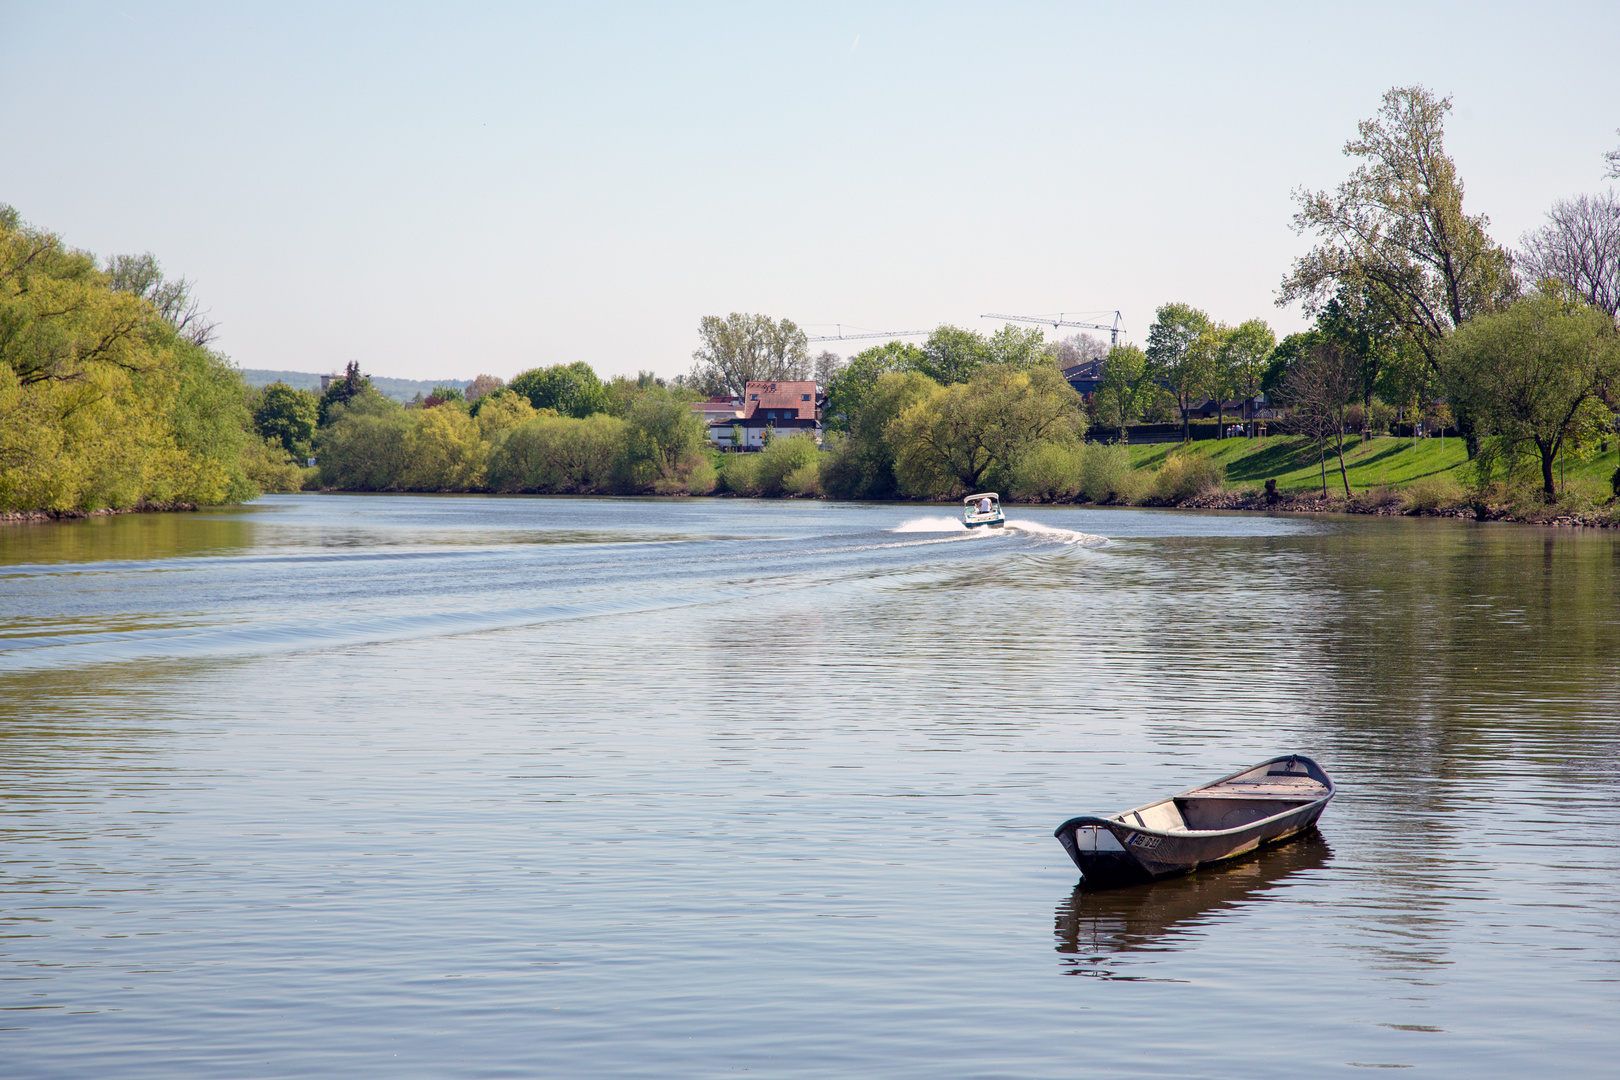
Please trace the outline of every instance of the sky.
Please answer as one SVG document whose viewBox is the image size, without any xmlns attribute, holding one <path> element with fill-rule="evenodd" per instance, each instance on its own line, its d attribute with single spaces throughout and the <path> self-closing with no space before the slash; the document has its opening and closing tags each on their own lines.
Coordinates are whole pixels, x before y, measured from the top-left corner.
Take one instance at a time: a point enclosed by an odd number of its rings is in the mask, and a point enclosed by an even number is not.
<svg viewBox="0 0 1620 1080">
<path fill-rule="evenodd" d="M 1466 185 L 1465 210 L 1489 214 L 1494 239 L 1512 245 L 1559 198 L 1604 189 L 1602 153 L 1620 146 L 1619 4 L 800 4 L 85 4 L 0 0 L 0 202 L 96 255 L 153 251 L 169 274 L 186 276 L 220 328 L 217 345 L 241 367 L 327 372 L 356 359 L 368 373 L 408 378 L 469 378 L 585 359 L 602 375 L 688 371 L 703 315 L 751 311 L 794 320 L 808 332 L 924 330 L 946 322 L 992 332 L 991 311 L 1111 322 L 1117 309 L 1128 340 L 1143 341 L 1158 304 L 1186 301 L 1229 323 L 1261 316 L 1281 335 L 1305 325 L 1299 309 L 1275 307 L 1277 284 L 1311 241 L 1291 231 L 1294 189 L 1335 187 L 1353 167 L 1341 149 L 1391 86 L 1419 83 L 1454 100 L 1445 138 Z M 849 355 L 870 341 L 812 345 Z"/>
</svg>

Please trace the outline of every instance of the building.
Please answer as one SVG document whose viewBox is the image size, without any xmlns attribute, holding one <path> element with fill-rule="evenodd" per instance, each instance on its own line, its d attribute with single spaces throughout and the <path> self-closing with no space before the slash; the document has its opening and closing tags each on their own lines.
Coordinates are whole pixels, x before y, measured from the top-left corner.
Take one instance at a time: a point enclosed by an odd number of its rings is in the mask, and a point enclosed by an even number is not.
<svg viewBox="0 0 1620 1080">
<path fill-rule="evenodd" d="M 735 447 L 740 450 L 759 450 L 770 438 L 803 432 L 810 434 L 819 443 L 821 439 L 821 411 L 823 402 L 814 381 L 749 381 L 742 397 L 718 397 L 692 404 L 693 410 L 706 420 L 710 440 L 721 446 L 733 446 L 734 430 L 740 430 L 741 438 Z"/>
<path fill-rule="evenodd" d="M 1062 369 L 1061 373 L 1064 378 L 1085 400 L 1089 401 L 1101 384 L 1105 362 L 1104 358 L 1094 358 L 1072 366 Z"/>
</svg>

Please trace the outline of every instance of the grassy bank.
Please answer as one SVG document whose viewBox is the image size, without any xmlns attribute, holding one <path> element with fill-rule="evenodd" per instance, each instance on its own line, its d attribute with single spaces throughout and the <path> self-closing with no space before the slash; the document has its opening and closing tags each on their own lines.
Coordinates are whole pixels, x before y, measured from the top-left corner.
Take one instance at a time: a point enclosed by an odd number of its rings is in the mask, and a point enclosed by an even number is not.
<svg viewBox="0 0 1620 1080">
<path fill-rule="evenodd" d="M 1460 439 L 1419 439 L 1376 436 L 1366 439 L 1347 437 L 1345 463 L 1350 486 L 1354 492 L 1407 488 L 1419 482 L 1448 479 L 1465 488 L 1469 479 L 1465 447 Z M 1262 486 L 1267 479 L 1276 479 L 1279 492 L 1321 493 L 1321 469 L 1315 444 L 1299 436 L 1275 436 L 1265 439 L 1227 439 L 1193 444 L 1224 468 L 1227 487 Z M 1572 485 L 1608 487 L 1610 478 L 1620 461 L 1620 445 L 1612 443 L 1608 452 L 1583 463 L 1571 457 L 1563 463 L 1565 476 Z M 1138 469 L 1158 469 L 1170 453 L 1180 449 L 1179 444 L 1154 444 L 1129 447 L 1131 465 Z M 1343 494 L 1336 455 L 1330 450 L 1327 460 L 1329 494 Z"/>
</svg>

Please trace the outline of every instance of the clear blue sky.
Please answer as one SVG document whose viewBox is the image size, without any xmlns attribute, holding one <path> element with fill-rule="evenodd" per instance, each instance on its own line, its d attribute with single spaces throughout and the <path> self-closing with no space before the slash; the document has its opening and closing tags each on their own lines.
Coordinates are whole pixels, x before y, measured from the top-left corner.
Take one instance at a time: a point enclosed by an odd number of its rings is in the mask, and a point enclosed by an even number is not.
<svg viewBox="0 0 1620 1080">
<path fill-rule="evenodd" d="M 1277 281 L 1308 243 L 1290 232 L 1291 188 L 1336 185 L 1350 168 L 1340 149 L 1390 85 L 1418 82 L 1455 98 L 1446 138 L 1467 185 L 1467 209 L 1490 214 L 1495 238 L 1512 244 L 1557 197 L 1603 188 L 1601 153 L 1620 144 L 1620 5 L 1355 3 L 1342 5 L 816 4 L 627 5 L 51 4 L 0 1 L 0 201 L 94 253 L 154 251 L 169 272 L 187 275 L 222 326 L 221 346 L 242 366 L 327 371 L 355 358 L 376 375 L 462 378 L 584 358 L 603 374 L 686 371 L 701 315 L 745 311 L 790 317 L 814 332 L 838 322 L 880 329 L 928 328 L 945 321 L 991 329 L 980 313 L 1118 309 L 1139 341 L 1160 302 L 1183 299 L 1228 322 L 1261 315 L 1282 333 L 1301 326 L 1300 313 L 1273 307 Z"/>
</svg>

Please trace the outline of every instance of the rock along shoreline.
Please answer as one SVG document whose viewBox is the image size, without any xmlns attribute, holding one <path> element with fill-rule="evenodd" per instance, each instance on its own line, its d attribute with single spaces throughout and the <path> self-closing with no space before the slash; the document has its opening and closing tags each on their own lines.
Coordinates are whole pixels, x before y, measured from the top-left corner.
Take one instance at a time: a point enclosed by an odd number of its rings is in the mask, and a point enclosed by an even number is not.
<svg viewBox="0 0 1620 1080">
<path fill-rule="evenodd" d="M 85 518 L 140 513 L 196 512 L 198 508 L 196 504 L 181 502 L 147 503 L 125 508 L 105 508 L 90 510 L 27 510 L 0 512 L 0 522 L 29 522 Z"/>
</svg>

